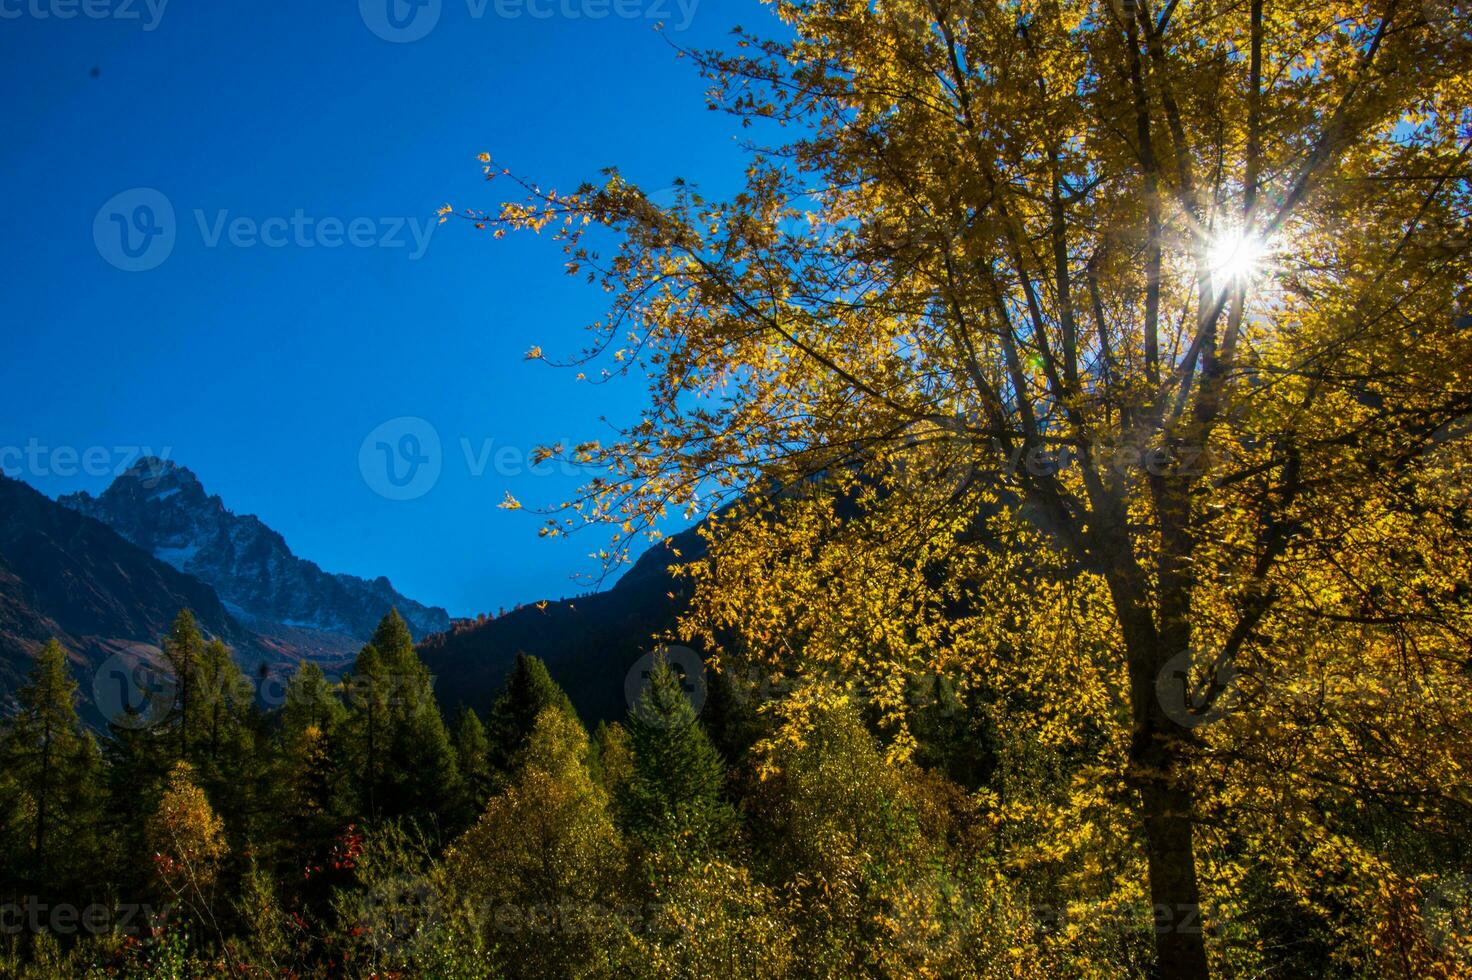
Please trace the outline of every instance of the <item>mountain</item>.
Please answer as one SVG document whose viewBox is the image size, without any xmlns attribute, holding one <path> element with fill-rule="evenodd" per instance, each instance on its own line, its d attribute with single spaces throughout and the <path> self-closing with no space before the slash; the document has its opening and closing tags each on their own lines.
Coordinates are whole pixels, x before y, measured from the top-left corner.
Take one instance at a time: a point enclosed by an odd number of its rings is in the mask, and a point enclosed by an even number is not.
<svg viewBox="0 0 1472 980">
<path fill-rule="evenodd" d="M 325 572 L 317 564 L 294 555 L 282 536 L 253 515 L 238 515 L 227 509 L 220 497 L 208 494 L 193 472 L 170 461 L 149 457 L 139 460 L 98 497 L 82 492 L 60 497 L 59 504 L 100 521 L 157 558 L 211 585 L 231 610 L 253 629 L 295 644 L 318 642 L 336 653 L 367 641 L 382 616 L 395 606 L 418 638 L 449 628 L 445 609 L 425 606 L 398 593 L 384 576 L 373 580 Z"/>
<path fill-rule="evenodd" d="M 544 660 L 552 677 L 563 687 L 586 723 L 624 718 L 628 706 L 629 673 L 642 656 L 658 646 L 651 637 L 672 626 L 682 608 L 685 585 L 668 570 L 679 560 L 691 560 L 704 552 L 704 540 L 692 529 L 666 540 L 645 553 L 611 589 L 586 596 L 525 606 L 488 621 L 458 624 L 454 630 L 430 637 L 419 645 L 419 654 L 435 677 L 438 700 L 448 713 L 465 704 L 484 717 L 519 653 L 529 653 Z"/>
<path fill-rule="evenodd" d="M 113 654 L 140 655 L 157 644 L 180 609 L 193 609 L 202 629 L 234 646 L 244 663 L 258 663 L 276 659 L 280 651 L 262 643 L 231 616 L 215 592 L 206 584 L 152 557 L 100 522 L 62 507 L 22 482 L 0 475 L 0 690 L 8 694 L 22 683 L 34 656 L 48 638 L 56 637 L 66 646 L 83 681 L 83 695 L 90 696 L 90 683 L 85 679 Z"/>
</svg>

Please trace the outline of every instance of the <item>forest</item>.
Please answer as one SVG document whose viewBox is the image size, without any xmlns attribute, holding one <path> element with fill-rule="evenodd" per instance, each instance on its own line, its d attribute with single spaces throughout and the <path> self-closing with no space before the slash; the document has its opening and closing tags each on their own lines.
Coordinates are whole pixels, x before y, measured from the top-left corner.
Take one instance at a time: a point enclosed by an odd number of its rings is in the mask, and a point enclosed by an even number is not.
<svg viewBox="0 0 1472 980">
<path fill-rule="evenodd" d="M 698 650 L 702 677 L 659 655 L 625 719 L 588 725 L 535 656 L 521 656 L 495 701 L 446 714 L 402 619 L 391 613 L 341 678 L 302 663 L 279 710 L 257 705 L 230 651 L 182 613 L 162 643 L 173 696 L 155 725 L 89 730 L 64 648 L 47 646 L 5 725 L 0 783 L 0 973 L 20 977 L 419 977 L 1446 978 L 1472 976 L 1472 181 L 1472 35 L 1464 5 L 1445 0 L 773 0 L 770 31 L 736 30 L 723 48 L 670 47 L 702 76 L 708 107 L 739 127 L 746 166 L 730 194 L 687 180 L 658 195 L 614 167 L 560 192 L 486 150 L 471 169 L 490 200 L 444 205 L 439 220 L 494 255 L 504 239 L 532 240 L 601 304 L 580 351 L 530 347 L 525 358 L 589 383 L 632 382 L 643 409 L 534 454 L 593 475 L 565 501 L 503 499 L 547 539 L 587 538 L 608 575 L 669 536 L 696 527 L 701 549 L 678 557 L 679 621 L 645 648 Z"/>
</svg>

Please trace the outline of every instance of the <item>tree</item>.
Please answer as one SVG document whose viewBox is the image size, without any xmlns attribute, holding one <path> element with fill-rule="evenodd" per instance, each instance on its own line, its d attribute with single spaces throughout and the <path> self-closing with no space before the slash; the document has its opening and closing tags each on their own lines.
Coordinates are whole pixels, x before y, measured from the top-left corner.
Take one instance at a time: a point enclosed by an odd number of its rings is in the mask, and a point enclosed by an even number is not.
<svg viewBox="0 0 1472 980">
<path fill-rule="evenodd" d="M 620 957 L 637 975 L 664 980 L 723 980 L 727 978 L 776 978 L 794 975 L 796 929 L 781 913 L 780 901 L 774 891 L 754 879 L 748 870 L 719 861 L 694 862 L 675 876 L 659 895 L 653 921 L 634 924 L 625 938 L 627 948 Z"/>
<path fill-rule="evenodd" d="M 337 688 L 329 682 L 319 666 L 311 661 L 304 660 L 288 681 L 281 716 L 282 737 L 288 744 L 307 730 L 314 728 L 327 735 L 335 733 L 347 715 Z"/>
<path fill-rule="evenodd" d="M 254 690 L 235 661 L 229 648 L 219 638 L 213 638 L 205 644 L 200 663 L 197 703 L 200 746 L 202 755 L 218 766 L 229 746 L 240 739 L 245 718 L 253 703 Z"/>
<path fill-rule="evenodd" d="M 189 757 L 192 736 L 202 723 L 199 717 L 203 668 L 205 642 L 191 611 L 185 608 L 177 614 L 163 643 L 164 656 L 175 677 L 178 744 L 178 757 L 184 759 Z"/>
<path fill-rule="evenodd" d="M 445 854 L 445 872 L 459 896 L 487 913 L 482 922 L 508 971 L 519 975 L 554 977 L 586 974 L 596 958 L 605 954 L 601 943 L 588 941 L 589 934 L 610 929 L 616 924 L 617 880 L 622 868 L 622 841 L 610 816 L 608 795 L 592 780 L 586 766 L 589 739 L 577 720 L 557 707 L 548 707 L 539 715 L 522 755 L 522 763 L 511 785 L 491 802 L 475 826 L 455 842 Z"/>
<path fill-rule="evenodd" d="M 597 782 L 615 799 L 619 797 L 633 770 L 632 752 L 628 730 L 618 723 L 600 722 L 595 731 L 591 744 L 590 768 Z"/>
<path fill-rule="evenodd" d="M 316 664 L 304 660 L 287 684 L 277 744 L 284 781 L 286 809 L 294 829 L 288 846 L 296 864 L 320 857 L 353 813 L 349 775 L 351 763 L 344 758 L 343 743 L 347 713 L 335 688 Z"/>
<path fill-rule="evenodd" d="M 350 712 L 349 725 L 356 752 L 355 771 L 359 788 L 360 806 L 369 817 L 376 817 L 379 813 L 379 795 L 383 782 L 385 747 L 387 741 L 390 686 L 390 676 L 376 647 L 370 643 L 359 652 L 352 671 L 346 682 L 348 702 Z"/>
<path fill-rule="evenodd" d="M 852 705 L 842 701 L 820 709 L 803 741 L 776 740 L 761 747 L 767 779 L 754 805 L 758 839 L 769 852 L 777 875 L 798 885 L 801 918 L 810 924 L 802 933 L 808 957 L 828 972 L 843 975 L 856 971 L 883 934 L 874 929 L 894 897 L 910 882 L 924 879 L 935 858 L 922 835 L 914 805 L 898 770 L 885 762 L 872 735 L 864 727 Z"/>
<path fill-rule="evenodd" d="M 473 709 L 462 706 L 456 717 L 452 732 L 458 766 L 464 782 L 467 802 L 477 816 L 491 791 L 491 775 L 488 758 L 489 744 L 483 724 Z"/>
<path fill-rule="evenodd" d="M 211 905 L 211 898 L 219 867 L 227 852 L 223 823 L 211 807 L 203 791 L 195 784 L 193 768 L 185 761 L 174 766 L 157 810 L 148 823 L 148 837 L 154 858 L 156 877 L 171 897 L 190 906 L 201 920 L 205 920 Z"/>
<path fill-rule="evenodd" d="M 453 747 L 433 694 L 433 681 L 416 652 L 407 625 L 395 609 L 382 619 L 370 644 L 361 651 L 350 684 L 350 702 L 356 713 L 355 729 L 364 755 L 364 794 L 370 815 L 389 818 L 409 817 L 426 824 L 433 823 L 442 808 L 460 792 L 460 779 Z"/>
<path fill-rule="evenodd" d="M 544 664 L 539 658 L 518 652 L 515 664 L 491 708 L 486 724 L 489 743 L 489 762 L 493 772 L 503 777 L 514 772 L 519 764 L 519 758 L 542 712 L 549 707 L 555 707 L 576 720 L 576 712 L 564 691 L 552 680 Z"/>
<path fill-rule="evenodd" d="M 698 860 L 729 841 L 737 821 L 735 811 L 725 797 L 725 765 L 699 723 L 678 674 L 662 658 L 653 665 L 648 684 L 628 718 L 629 745 L 632 753 L 632 770 L 620 788 L 619 801 L 625 832 L 651 851 L 664 851 L 683 860 Z"/>
<path fill-rule="evenodd" d="M 84 838 L 98 818 L 97 784 L 102 762 L 96 742 L 82 725 L 76 711 L 77 685 L 70 672 L 65 649 L 53 638 L 38 655 L 26 683 L 16 694 L 20 709 L 7 727 L 0 750 L 12 792 L 25 797 L 28 820 L 25 837 L 31 873 L 39 883 L 65 881 L 96 842 Z M 3 805 L 10 810 L 16 797 L 8 795 Z"/>
<path fill-rule="evenodd" d="M 1124 764 L 1151 905 L 1201 915 L 1200 814 L 1216 803 L 1197 763 L 1213 742 L 1201 730 L 1240 675 L 1299 671 L 1275 639 L 1353 620 L 1374 627 L 1376 645 L 1434 651 L 1401 675 L 1449 676 L 1466 626 L 1464 505 L 1447 499 L 1430 460 L 1472 406 L 1464 371 L 1472 344 L 1456 294 L 1468 277 L 1465 90 L 1472 49 L 1453 17 L 1410 2 L 1284 8 L 1206 0 L 993 5 L 796 0 L 778 5 L 791 39 L 740 38 L 736 53 L 695 53 L 713 84 L 713 102 L 749 124 L 793 134 L 785 146 L 754 151 L 742 193 L 718 202 L 683 184 L 662 208 L 616 174 L 567 196 L 534 188 L 496 212 L 465 214 L 487 230 L 559 228 L 572 274 L 585 271 L 614 296 L 585 360 L 649 374 L 652 406 L 613 443 L 547 449 L 600 470 L 572 510 L 550 515 L 544 533 L 567 534 L 583 521 L 617 526 L 612 560 L 674 507 L 708 514 L 736 495 L 751 505 L 707 525 L 714 544 L 689 630 L 738 635 L 745 655 L 767 664 L 800 657 L 850 679 L 884 679 L 888 720 L 902 723 L 893 680 L 946 659 L 979 673 L 1008 630 L 976 607 L 1017 589 L 1019 556 L 1066 588 L 1035 619 L 1083 615 L 1118 666 L 1127 742 Z M 1163 928 L 1156 933 L 1156 971 L 1165 978 L 1209 975 L 1205 930 Z M 586 224 L 613 230 L 619 249 L 605 258 L 584 241 Z M 784 566 L 778 548 L 795 546 L 817 564 Z"/>
</svg>

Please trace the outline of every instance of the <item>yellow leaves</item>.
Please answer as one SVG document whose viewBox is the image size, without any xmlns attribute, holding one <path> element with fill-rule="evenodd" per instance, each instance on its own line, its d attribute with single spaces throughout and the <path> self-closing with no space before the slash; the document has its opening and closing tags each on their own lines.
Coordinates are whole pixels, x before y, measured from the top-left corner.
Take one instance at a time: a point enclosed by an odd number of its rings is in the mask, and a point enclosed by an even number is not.
<svg viewBox="0 0 1472 980">
<path fill-rule="evenodd" d="M 534 345 L 525 353 L 524 358 L 527 360 L 542 360 L 544 356 L 542 348 L 538 345 Z"/>
<path fill-rule="evenodd" d="M 147 826 L 149 844 L 155 854 L 155 873 L 176 897 L 187 892 L 194 896 L 213 883 L 219 863 L 228 853 L 223 822 L 211 807 L 204 793 L 194 782 L 194 770 L 187 762 L 178 762 L 171 771 L 167 788 Z"/>
<path fill-rule="evenodd" d="M 965 5 L 946 8 L 970 66 L 950 63 L 928 6 L 916 0 L 781 6 L 792 25 L 815 139 L 793 149 L 813 167 L 795 176 L 756 159 L 734 201 L 660 209 L 616 175 L 569 198 L 536 189 L 498 213 L 505 228 L 607 226 L 621 239 L 617 253 L 597 259 L 612 309 L 593 326 L 601 378 L 643 361 L 652 381 L 649 415 L 598 458 L 611 476 L 590 482 L 574 513 L 613 532 L 611 564 L 625 557 L 629 537 L 669 509 L 693 520 L 754 489 L 775 498 L 707 526 L 710 555 L 689 573 L 696 595 L 680 629 L 716 647 L 736 677 L 752 672 L 761 711 L 781 723 L 764 753 L 798 752 L 815 721 L 846 700 L 862 706 L 884 737 L 875 753 L 892 767 L 912 752 L 936 705 L 916 702 L 913 677 L 942 674 L 998 734 L 985 829 L 998 860 L 1017 873 L 1057 876 L 1079 895 L 1124 896 L 1143 874 L 1125 775 L 1134 718 L 1152 714 L 1132 699 L 1121 613 L 1159 629 L 1173 608 L 1190 609 L 1190 645 L 1214 650 L 1236 635 L 1241 699 L 1220 721 L 1194 731 L 1178 775 L 1202 787 L 1201 857 L 1213 880 L 1241 882 L 1255 863 L 1316 916 L 1333 905 L 1385 924 L 1387 898 L 1347 826 L 1368 796 L 1395 804 L 1402 825 L 1445 819 L 1445 788 L 1465 784 L 1470 700 L 1446 689 L 1472 627 L 1463 596 L 1470 559 L 1454 479 L 1472 471 L 1459 453 L 1427 454 L 1412 432 L 1465 391 L 1470 339 L 1450 328 L 1454 286 L 1468 281 L 1465 253 L 1422 235 L 1463 224 L 1463 188 L 1437 199 L 1415 176 L 1447 172 L 1462 140 L 1442 106 L 1464 106 L 1471 52 L 1429 45 L 1414 16 L 1389 33 L 1367 73 L 1363 34 L 1379 14 L 1360 5 L 1269 9 L 1265 45 L 1263 200 L 1282 202 L 1283 183 L 1346 95 L 1363 94 L 1342 153 L 1335 149 L 1273 244 L 1271 274 L 1253 278 L 1235 362 L 1209 402 L 1194 339 L 1210 303 L 1197 292 L 1193 230 L 1240 226 L 1247 140 L 1246 81 L 1245 14 L 1186 3 L 1147 58 L 1143 112 L 1156 113 L 1170 85 L 1180 122 L 1156 119 L 1165 165 L 1149 171 L 1129 130 L 1122 39 L 1103 2 L 1033 3 L 980 14 Z M 735 70 L 716 86 L 750 117 L 785 103 Z M 1020 455 L 1024 444 L 1120 451 L 1095 469 Z M 1165 530 L 1179 519 L 1189 583 L 1168 595 Z M 1183 173 L 1211 189 L 1196 220 Z M 1212 453 L 1185 459 L 1200 418 Z M 826 188 L 806 210 L 792 203 L 814 185 Z M 569 273 L 593 263 L 570 250 Z"/>
<path fill-rule="evenodd" d="M 504 499 L 498 506 L 499 509 L 513 511 L 522 509 L 523 505 L 507 489 Z"/>
</svg>

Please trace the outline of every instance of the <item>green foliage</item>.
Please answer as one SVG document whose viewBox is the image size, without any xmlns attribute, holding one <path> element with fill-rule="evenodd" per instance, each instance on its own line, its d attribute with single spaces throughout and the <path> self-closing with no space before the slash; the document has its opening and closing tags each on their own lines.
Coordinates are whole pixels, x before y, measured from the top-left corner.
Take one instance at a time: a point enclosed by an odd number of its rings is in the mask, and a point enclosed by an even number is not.
<svg viewBox="0 0 1472 980">
<path fill-rule="evenodd" d="M 453 737 L 457 761 L 464 784 L 465 803 L 474 815 L 478 815 L 492 791 L 492 777 L 489 760 L 489 743 L 484 725 L 473 709 L 462 706 L 453 725 Z"/>
<path fill-rule="evenodd" d="M 600 722 L 595 731 L 591 745 L 590 760 L 590 769 L 595 779 L 613 799 L 618 799 L 623 788 L 633 771 L 632 751 L 628 730 L 620 723 Z"/>
<path fill-rule="evenodd" d="M 730 840 L 737 822 L 735 811 L 725 797 L 726 770 L 722 760 L 699 723 L 677 672 L 662 659 L 656 661 L 643 695 L 629 713 L 627 725 L 633 769 L 621 784 L 618 798 L 621 821 L 630 837 L 648 851 L 668 851 L 691 860 L 710 855 Z"/>
<path fill-rule="evenodd" d="M 755 880 L 747 869 L 721 862 L 699 862 L 686 865 L 666 877 L 650 918 L 632 923 L 625 936 L 621 959 L 641 976 L 663 980 L 762 980 L 799 974 L 796 953 L 797 929 L 773 890 Z"/>
<path fill-rule="evenodd" d="M 608 951 L 586 934 L 589 929 L 605 934 L 616 925 L 611 912 L 619 903 L 618 883 L 623 870 L 623 843 L 610 815 L 608 795 L 593 781 L 587 769 L 588 739 L 580 724 L 564 710 L 549 706 L 540 714 L 522 753 L 522 764 L 511 786 L 493 799 L 476 825 L 452 845 L 445 857 L 445 872 L 456 893 L 478 913 L 487 945 L 494 944 L 506 972 L 528 977 L 560 977 L 586 974 L 599 966 Z"/>
<path fill-rule="evenodd" d="M 27 683 L 16 693 L 20 711 L 9 721 L 0 740 L 0 757 L 6 776 L 0 787 L 0 825 L 4 825 L 8 872 L 35 885 L 46 882 L 73 889 L 86 883 L 99 843 L 101 755 L 95 739 L 83 728 L 76 710 L 77 686 L 69 671 L 65 650 L 53 639 L 38 655 Z"/>
<path fill-rule="evenodd" d="M 177 717 L 176 731 L 178 741 L 177 758 L 188 758 L 192 742 L 201 726 L 200 709 L 203 658 L 205 642 L 191 610 L 185 609 L 178 613 L 163 643 L 163 654 L 173 674 L 176 693 L 175 710 Z"/>
<path fill-rule="evenodd" d="M 436 823 L 447 802 L 457 800 L 461 779 L 450 736 L 433 696 L 433 681 L 414 648 L 407 625 L 395 610 L 383 618 L 371 643 L 362 650 L 349 683 L 350 735 L 358 761 L 359 791 L 369 813 L 380 819 L 413 819 L 427 826 Z"/>
<path fill-rule="evenodd" d="M 512 775 L 520 764 L 522 753 L 543 711 L 551 706 L 563 711 L 570 717 L 576 719 L 576 712 L 566 694 L 552 679 L 540 658 L 520 653 L 492 707 L 486 725 L 489 742 L 489 765 L 497 777 L 504 780 Z"/>
</svg>

